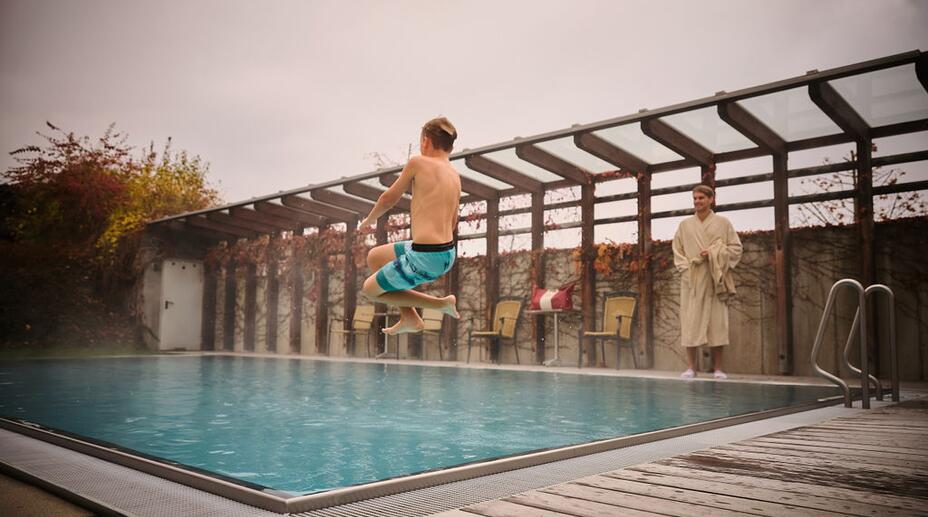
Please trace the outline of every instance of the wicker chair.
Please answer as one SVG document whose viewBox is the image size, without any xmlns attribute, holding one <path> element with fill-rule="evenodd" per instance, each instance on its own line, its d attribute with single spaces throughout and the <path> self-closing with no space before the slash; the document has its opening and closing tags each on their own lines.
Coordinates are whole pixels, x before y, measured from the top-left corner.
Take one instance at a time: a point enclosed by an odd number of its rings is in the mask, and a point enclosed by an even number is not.
<svg viewBox="0 0 928 517">
<path fill-rule="evenodd" d="M 623 291 L 606 293 L 603 305 L 603 331 L 585 331 L 581 328 L 579 332 L 579 342 L 578 369 L 582 364 L 585 339 L 600 340 L 603 359 L 605 355 L 605 341 L 616 341 L 616 369 L 619 368 L 621 347 L 627 347 L 630 351 L 634 366 L 637 370 L 637 362 L 634 344 L 635 328 L 634 321 L 637 315 L 638 293 Z"/>
<path fill-rule="evenodd" d="M 515 351 L 517 363 L 519 363 L 517 340 L 518 327 L 521 321 L 524 303 L 523 299 L 519 297 L 501 297 L 495 306 L 492 330 L 475 331 L 471 329 L 468 335 L 468 345 L 467 362 L 469 362 L 473 338 L 488 338 L 491 343 L 491 350 L 497 350 L 497 363 L 499 350 L 503 339 L 511 342 Z"/>
<path fill-rule="evenodd" d="M 426 359 L 425 349 L 424 336 L 436 336 L 438 339 L 438 349 L 441 361 L 443 358 L 442 340 L 443 332 L 443 322 L 444 314 L 438 310 L 428 309 L 423 309 L 421 316 L 424 323 L 424 327 L 422 333 L 423 337 L 421 359 Z"/>
<path fill-rule="evenodd" d="M 344 329 L 332 325 L 332 321 L 346 321 L 341 318 L 330 318 L 329 327 L 329 332 L 330 338 L 332 333 L 340 334 L 344 336 L 344 342 L 347 350 L 347 337 L 350 335 L 357 335 L 362 334 L 366 336 L 367 355 L 371 358 L 371 350 L 370 346 L 371 340 L 371 331 L 375 313 L 375 309 L 373 305 L 358 305 L 355 310 L 350 329 Z"/>
</svg>

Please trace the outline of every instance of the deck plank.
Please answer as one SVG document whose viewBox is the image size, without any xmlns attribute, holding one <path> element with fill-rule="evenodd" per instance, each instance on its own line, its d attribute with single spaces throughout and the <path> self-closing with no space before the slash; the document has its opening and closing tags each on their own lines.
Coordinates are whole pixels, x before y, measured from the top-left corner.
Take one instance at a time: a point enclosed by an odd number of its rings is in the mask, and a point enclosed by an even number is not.
<svg viewBox="0 0 928 517">
<path fill-rule="evenodd" d="M 800 427 L 596 475 L 468 507 L 442 517 L 484 516 L 489 517 L 559 517 L 569 515 L 576 517 L 605 517 L 613 515 L 650 516 L 655 514 L 687 517 L 751 515 L 775 516 L 798 515 L 823 517 L 837 515 L 904 517 L 928 516 L 928 416 L 928 400 L 919 400 L 836 418 L 820 424 Z"/>
<path fill-rule="evenodd" d="M 474 514 L 486 517 L 569 517 L 572 515 L 563 513 L 520 504 L 504 500 L 494 500 L 469 506 L 462 510 L 472 513 L 468 517 L 473 517 Z"/>
<path fill-rule="evenodd" d="M 866 455 L 874 454 L 877 455 L 887 454 L 891 455 L 890 457 L 902 456 L 906 457 L 911 456 L 920 459 L 924 459 L 928 458 L 928 454 L 909 449 L 900 448 L 872 446 L 856 444 L 817 441 L 782 437 L 765 436 L 745 441 L 744 443 L 765 443 L 789 445 L 795 445 L 818 448 L 826 448 L 836 450 L 846 451 L 851 454 Z"/>
<path fill-rule="evenodd" d="M 587 477 L 575 483 L 614 491 L 653 497 L 693 505 L 700 505 L 716 509 L 722 508 L 736 512 L 775 517 L 794 515 L 800 513 L 812 517 L 835 517 L 835 513 L 814 509 L 723 494 L 676 487 L 671 487 L 615 477 L 602 475 Z"/>
<path fill-rule="evenodd" d="M 665 474 L 641 470 L 624 469 L 604 474 L 604 476 L 638 482 L 710 493 L 726 495 L 736 494 L 741 498 L 798 507 L 804 514 L 814 515 L 813 511 L 820 510 L 822 515 L 833 515 L 833 512 L 861 516 L 888 516 L 897 517 L 918 515 L 911 511 L 887 506 L 809 494 L 788 492 L 778 487 L 774 489 L 759 487 L 753 482 L 754 478 L 750 478 L 752 482 L 738 484 L 734 478 L 725 476 L 726 482 Z"/>
<path fill-rule="evenodd" d="M 812 484 L 793 481 L 774 480 L 766 478 L 679 467 L 651 463 L 631 467 L 622 470 L 630 470 L 718 482 L 729 483 L 740 487 L 766 489 L 784 493 L 805 495 L 832 500 L 838 500 L 868 504 L 900 510 L 914 511 L 925 508 L 926 501 L 901 495 L 882 494 L 818 484 Z"/>
<path fill-rule="evenodd" d="M 801 449 L 793 447 L 760 446 L 755 444 L 731 444 L 717 448 L 720 450 L 748 452 L 817 459 L 847 461 L 866 465 L 899 467 L 906 468 L 928 468 L 928 461 L 924 460 L 920 461 L 910 458 L 895 458 L 875 456 L 862 456 L 849 454 L 845 451 L 832 451 L 820 449 L 816 450 L 808 448 Z"/>
<path fill-rule="evenodd" d="M 614 491 L 580 484 L 575 482 L 544 488 L 542 491 L 595 502 L 611 505 L 616 508 L 615 515 L 620 515 L 625 508 L 654 512 L 666 515 L 685 517 L 731 517 L 744 515 L 742 513 L 716 507 L 691 504 L 643 495 Z"/>
<path fill-rule="evenodd" d="M 507 501 L 549 510 L 566 512 L 572 515 L 582 515 L 586 517 L 614 517 L 617 513 L 617 508 L 612 505 L 581 499 L 573 498 L 551 493 L 536 490 L 503 499 Z M 629 517 L 654 517 L 662 514 L 628 508 L 621 508 L 621 515 Z"/>
</svg>

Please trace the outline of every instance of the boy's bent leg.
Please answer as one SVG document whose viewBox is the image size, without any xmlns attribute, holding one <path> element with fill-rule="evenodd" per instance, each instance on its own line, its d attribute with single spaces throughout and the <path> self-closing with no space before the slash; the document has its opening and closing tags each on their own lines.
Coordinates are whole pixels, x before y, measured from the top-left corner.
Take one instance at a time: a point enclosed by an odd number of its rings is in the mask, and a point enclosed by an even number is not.
<svg viewBox="0 0 928 517">
<path fill-rule="evenodd" d="M 395 324 L 388 328 L 384 328 L 383 332 L 388 335 L 396 335 L 406 333 L 416 333 L 421 332 L 424 328 L 424 322 L 419 315 L 415 308 L 411 307 L 400 307 L 400 320 Z"/>
</svg>

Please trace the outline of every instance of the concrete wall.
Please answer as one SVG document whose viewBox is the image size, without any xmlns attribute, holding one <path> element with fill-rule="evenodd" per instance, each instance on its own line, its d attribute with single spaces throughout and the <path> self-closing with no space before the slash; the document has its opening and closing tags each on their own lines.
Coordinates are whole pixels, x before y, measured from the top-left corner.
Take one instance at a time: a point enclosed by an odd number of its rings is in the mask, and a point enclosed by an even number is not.
<svg viewBox="0 0 928 517">
<path fill-rule="evenodd" d="M 902 379 L 907 380 L 928 380 L 928 268 L 923 266 L 928 255 L 928 228 L 925 218 L 877 224 L 877 280 L 890 286 L 896 293 L 897 331 Z M 726 350 L 725 368 L 734 373 L 777 375 L 778 367 L 775 275 L 772 262 L 774 241 L 771 231 L 741 235 L 745 248 L 743 260 L 734 272 L 739 294 L 730 307 L 731 346 Z M 856 227 L 793 229 L 792 273 L 793 301 L 794 374 L 811 375 L 809 356 L 829 288 L 836 279 L 858 276 L 859 263 Z M 679 345 L 679 278 L 672 266 L 670 242 L 656 242 L 653 247 L 654 311 L 653 368 L 674 371 L 684 368 L 683 350 Z M 461 317 L 457 335 L 444 338 L 446 348 L 456 341 L 459 361 L 467 357 L 467 330 L 487 328 L 485 256 L 458 259 L 461 284 L 458 307 Z M 289 350 L 290 281 L 286 272 L 281 274 L 278 316 L 278 353 L 315 354 L 315 306 L 320 302 L 311 294 L 319 277 L 312 259 L 306 258 L 304 268 L 303 317 L 301 350 Z M 819 361 L 824 368 L 847 375 L 839 363 L 856 307 L 851 293 L 843 293 L 829 322 Z M 499 256 L 500 295 L 527 297 L 531 288 L 529 252 L 517 252 Z M 580 278 L 571 250 L 546 250 L 546 286 L 555 287 Z M 560 317 L 560 356 L 566 364 L 577 364 L 577 333 L 581 323 L 579 310 Z M 614 290 L 637 291 L 636 273 L 620 266 L 612 276 L 598 275 L 596 311 L 600 319 L 603 295 Z M 341 265 L 332 265 L 329 278 L 328 315 L 341 318 L 344 314 L 344 280 Z M 533 363 L 536 339 L 531 319 L 525 316 L 519 328 L 519 356 L 523 363 Z M 878 299 L 882 375 L 888 375 L 887 307 Z M 222 343 L 223 278 L 221 273 L 217 291 L 216 343 Z M 546 318 L 546 357 L 553 357 L 554 339 L 552 318 Z M 339 336 L 332 336 L 329 355 L 346 355 L 344 343 Z M 421 289 L 433 295 L 444 295 L 447 283 L 442 279 Z M 475 340 L 471 362 L 490 360 L 481 349 L 487 342 Z M 425 338 L 426 357 L 438 358 L 437 339 Z M 605 367 L 616 366 L 615 348 L 606 344 Z M 500 357 L 504 363 L 515 363 L 514 347 L 505 346 Z M 407 338 L 400 339 L 400 356 L 408 356 L 410 349 Z M 632 367 L 629 352 L 622 351 L 621 367 Z M 266 314 L 264 297 L 258 294 L 258 315 Z M 363 339 L 359 339 L 355 355 L 366 356 Z M 574 307 L 580 309 L 580 285 L 574 290 Z M 241 314 L 238 309 L 235 333 L 238 350 Z M 365 268 L 358 268 L 358 286 L 369 273 Z M 263 339 L 264 324 L 258 323 L 258 343 Z M 267 281 L 259 277 L 259 294 Z M 359 294 L 358 304 L 368 303 Z M 243 294 L 243 278 L 237 291 Z M 390 350 L 397 346 L 391 337 Z"/>
</svg>

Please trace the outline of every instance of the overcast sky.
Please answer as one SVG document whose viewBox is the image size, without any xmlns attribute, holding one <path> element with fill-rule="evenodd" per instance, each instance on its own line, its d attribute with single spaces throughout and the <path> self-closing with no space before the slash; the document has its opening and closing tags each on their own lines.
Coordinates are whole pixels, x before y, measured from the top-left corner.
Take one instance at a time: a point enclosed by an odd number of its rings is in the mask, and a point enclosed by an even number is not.
<svg viewBox="0 0 928 517">
<path fill-rule="evenodd" d="M 33 134 L 48 121 L 80 135 L 98 136 L 114 121 L 136 147 L 173 137 L 175 147 L 199 155 L 211 164 L 210 177 L 228 202 L 374 170 L 373 151 L 401 160 L 425 120 L 440 114 L 449 117 L 459 129 L 458 149 L 475 147 L 609 118 L 803 74 L 920 48 L 928 50 L 928 1 L 546 1 L 96 1 L 0 0 L 0 167 L 14 164 L 8 152 L 23 145 L 42 142 Z"/>
</svg>

